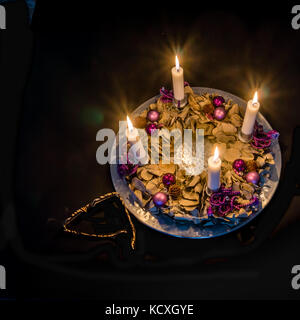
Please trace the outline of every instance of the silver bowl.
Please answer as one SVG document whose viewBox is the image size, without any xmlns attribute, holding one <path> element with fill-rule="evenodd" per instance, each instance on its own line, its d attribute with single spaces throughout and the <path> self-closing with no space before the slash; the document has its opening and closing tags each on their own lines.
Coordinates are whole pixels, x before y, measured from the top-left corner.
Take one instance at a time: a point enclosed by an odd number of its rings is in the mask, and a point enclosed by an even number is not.
<svg viewBox="0 0 300 320">
<path fill-rule="evenodd" d="M 280 146 L 277 140 L 271 147 L 271 151 L 274 156 L 275 164 L 271 169 L 270 176 L 265 182 L 260 195 L 260 206 L 258 210 L 245 219 L 236 219 L 230 223 L 221 222 L 216 219 L 208 225 L 197 224 L 186 222 L 179 222 L 163 214 L 155 215 L 141 207 L 129 187 L 125 179 L 119 176 L 116 163 L 110 166 L 111 176 L 115 189 L 120 195 L 129 211 L 142 223 L 155 230 L 172 236 L 184 238 L 199 239 L 221 236 L 234 231 L 244 226 L 261 213 L 271 200 L 278 186 L 282 163 Z M 216 89 L 200 87 L 193 87 L 194 92 L 200 95 L 206 93 L 215 93 L 221 95 L 226 99 L 230 99 L 241 107 L 245 112 L 247 104 L 244 100 L 232 94 Z M 135 117 L 142 113 L 150 104 L 155 102 L 159 97 L 158 95 L 145 102 L 136 109 L 132 114 Z M 271 130 L 273 129 L 260 112 L 257 118 L 259 124 L 263 125 L 265 130 Z"/>
</svg>

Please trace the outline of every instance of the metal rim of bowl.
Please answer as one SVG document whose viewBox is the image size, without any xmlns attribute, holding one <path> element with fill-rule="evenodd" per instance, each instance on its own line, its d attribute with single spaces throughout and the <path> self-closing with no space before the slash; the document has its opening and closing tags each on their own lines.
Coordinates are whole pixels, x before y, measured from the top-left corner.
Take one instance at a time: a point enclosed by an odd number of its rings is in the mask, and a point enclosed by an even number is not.
<svg viewBox="0 0 300 320">
<path fill-rule="evenodd" d="M 268 180 L 270 190 L 261 209 L 254 213 L 242 222 L 233 227 L 230 227 L 222 224 L 213 226 L 206 227 L 187 222 L 179 222 L 162 214 L 154 215 L 140 207 L 137 203 L 132 202 L 132 192 L 129 188 L 124 178 L 121 178 L 118 173 L 116 164 L 111 164 L 110 169 L 112 180 L 115 190 L 120 194 L 127 208 L 140 222 L 157 231 L 176 237 L 194 239 L 200 239 L 211 238 L 221 236 L 237 230 L 249 223 L 251 221 L 260 214 L 270 201 L 272 198 L 278 186 L 282 163 L 280 146 L 278 141 L 273 144 L 271 150 L 275 157 L 275 162 L 273 174 L 276 173 L 277 179 L 274 181 Z M 246 101 L 230 93 L 217 89 L 202 87 L 193 87 L 194 92 L 198 94 L 209 93 L 214 93 L 222 96 L 227 99 L 231 99 L 241 107 L 244 113 L 247 104 Z M 160 95 L 158 95 L 148 100 L 135 109 L 132 114 L 134 117 L 138 115 L 158 99 Z M 259 123 L 262 124 L 265 130 L 272 130 L 271 126 L 261 113 L 259 113 L 257 118 Z"/>
</svg>

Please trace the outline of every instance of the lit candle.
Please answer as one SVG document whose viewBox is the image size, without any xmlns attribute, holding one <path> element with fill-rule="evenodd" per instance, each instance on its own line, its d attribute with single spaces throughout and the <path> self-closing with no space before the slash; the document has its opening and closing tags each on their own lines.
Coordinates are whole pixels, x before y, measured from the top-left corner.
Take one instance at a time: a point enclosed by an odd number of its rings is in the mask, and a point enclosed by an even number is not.
<svg viewBox="0 0 300 320">
<path fill-rule="evenodd" d="M 219 157 L 219 151 L 217 147 L 216 146 L 214 153 L 214 155 L 209 158 L 208 161 L 208 179 L 207 186 L 209 191 L 216 191 L 219 189 L 220 185 L 220 178 L 221 164 L 221 160 Z"/>
<path fill-rule="evenodd" d="M 178 57 L 177 59 L 177 55 L 175 59 L 176 65 L 172 68 L 171 72 L 172 74 L 173 88 L 174 98 L 178 101 L 179 101 L 183 100 L 185 96 L 184 93 L 184 74 L 183 69 L 184 68 L 180 67 Z"/>
<path fill-rule="evenodd" d="M 134 163 L 142 162 L 140 163 L 145 164 L 148 162 L 148 156 L 146 153 L 141 140 L 139 136 L 138 130 L 134 127 L 129 117 L 127 115 L 127 129 L 126 133 L 128 141 L 131 146 L 130 152 L 131 151 L 132 152 L 135 159 Z"/>
<path fill-rule="evenodd" d="M 260 105 L 258 101 L 257 92 L 255 92 L 253 100 L 249 100 L 247 106 L 241 131 L 242 135 L 249 137 L 251 136 L 253 132 L 254 126 L 256 120 L 257 114 L 259 110 Z"/>
<path fill-rule="evenodd" d="M 127 137 L 128 141 L 131 145 L 137 141 L 138 137 L 139 136 L 138 131 L 133 125 L 129 117 L 127 115 Z"/>
</svg>

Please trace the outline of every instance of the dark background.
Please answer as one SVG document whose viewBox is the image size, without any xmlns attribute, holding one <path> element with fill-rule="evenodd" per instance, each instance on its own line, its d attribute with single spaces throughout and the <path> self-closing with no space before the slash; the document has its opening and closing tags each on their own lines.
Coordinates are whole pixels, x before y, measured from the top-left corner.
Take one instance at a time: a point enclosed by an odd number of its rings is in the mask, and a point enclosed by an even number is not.
<svg viewBox="0 0 300 320">
<path fill-rule="evenodd" d="M 299 197 L 294 197 L 299 172 L 297 142 L 292 142 L 294 129 L 300 124 L 299 97 L 299 69 L 300 31 L 291 29 L 292 4 L 263 4 L 259 2 L 232 4 L 182 2 L 178 5 L 174 3 L 108 3 L 97 8 L 94 1 L 67 4 L 44 0 L 38 2 L 31 27 L 28 23 L 26 7 L 22 1 L 7 4 L 7 30 L 0 32 L 1 58 L 2 150 L 2 192 L 3 224 L 0 263 L 8 269 L 8 297 L 151 299 L 242 299 L 299 298 L 299 293 L 291 288 L 291 268 L 300 262 L 299 246 L 300 236 Z M 102 128 L 116 128 L 118 121 L 144 101 L 157 94 L 161 86 L 171 87 L 170 70 L 177 52 L 185 71 L 185 79 L 193 86 L 205 86 L 224 90 L 248 100 L 256 87 L 260 88 L 261 111 L 274 128 L 279 131 L 283 158 L 283 172 L 279 189 L 267 210 L 249 226 L 240 232 L 216 239 L 198 241 L 171 238 L 148 229 L 134 220 L 137 230 L 137 252 L 129 252 L 126 238 L 111 243 L 71 237 L 60 232 L 62 222 L 75 210 L 100 195 L 113 190 L 108 166 L 98 166 L 95 156 L 99 143 L 95 139 L 97 131 Z M 15 211 L 6 208 L 9 203 L 14 203 Z"/>
</svg>

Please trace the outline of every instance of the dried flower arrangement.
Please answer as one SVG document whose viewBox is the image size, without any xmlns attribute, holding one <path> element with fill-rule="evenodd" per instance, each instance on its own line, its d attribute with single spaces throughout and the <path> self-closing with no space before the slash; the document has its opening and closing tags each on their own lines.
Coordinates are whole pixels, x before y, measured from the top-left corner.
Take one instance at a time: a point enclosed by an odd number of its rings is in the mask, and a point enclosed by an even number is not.
<svg viewBox="0 0 300 320">
<path fill-rule="evenodd" d="M 152 104 L 132 121 L 137 128 L 145 128 L 147 132 L 151 134 L 150 126 L 154 128 L 181 129 L 179 130 L 190 129 L 194 132 L 198 129 L 203 129 L 206 143 L 212 148 L 217 145 L 222 159 L 221 178 L 221 188 L 216 194 L 208 195 L 206 191 L 207 181 L 207 174 L 205 170 L 199 175 L 193 176 L 187 175 L 184 169 L 175 164 L 148 164 L 134 168 L 131 172 L 121 173 L 125 176 L 131 190 L 132 190 L 141 206 L 155 214 L 162 213 L 182 221 L 190 221 L 197 224 L 211 217 L 230 219 L 234 217 L 246 218 L 252 214 L 253 210 L 257 210 L 261 188 L 269 174 L 271 166 L 275 164 L 273 156 L 269 148 L 271 139 L 278 137 L 278 133 L 272 131 L 273 136 L 269 135 L 258 126 L 256 131 L 261 135 L 257 139 L 246 143 L 239 140 L 238 131 L 243 121 L 240 108 L 236 103 L 214 94 L 196 95 L 190 86 L 185 86 L 185 92 L 188 97 L 188 104 L 182 108 L 177 107 L 162 95 L 156 102 Z M 174 149 L 171 148 L 171 157 L 174 156 Z M 151 118 L 149 118 L 149 111 L 156 111 L 151 113 Z M 151 153 L 150 147 L 147 152 Z"/>
</svg>

